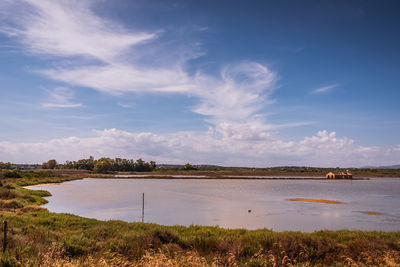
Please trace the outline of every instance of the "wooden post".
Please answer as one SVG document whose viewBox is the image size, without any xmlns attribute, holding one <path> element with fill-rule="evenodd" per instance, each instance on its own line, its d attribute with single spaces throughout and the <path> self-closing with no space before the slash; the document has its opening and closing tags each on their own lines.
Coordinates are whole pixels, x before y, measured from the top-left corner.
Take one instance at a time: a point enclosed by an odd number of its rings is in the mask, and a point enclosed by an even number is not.
<svg viewBox="0 0 400 267">
<path fill-rule="evenodd" d="M 143 191 L 142 198 L 142 224 L 144 221 L 144 193 Z"/>
<path fill-rule="evenodd" d="M 6 250 L 7 244 L 7 221 L 4 221 L 3 224 L 4 224 L 3 233 L 4 234 L 3 237 L 3 254 Z"/>
</svg>

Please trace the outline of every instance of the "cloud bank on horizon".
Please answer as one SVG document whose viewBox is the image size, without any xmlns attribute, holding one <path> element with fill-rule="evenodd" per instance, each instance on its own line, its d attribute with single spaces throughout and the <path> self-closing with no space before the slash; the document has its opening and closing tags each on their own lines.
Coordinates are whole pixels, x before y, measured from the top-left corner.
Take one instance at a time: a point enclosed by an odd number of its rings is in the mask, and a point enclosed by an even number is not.
<svg viewBox="0 0 400 267">
<path fill-rule="evenodd" d="M 182 97 L 195 100 L 186 106 L 189 111 L 200 116 L 207 130 L 179 130 L 157 133 L 142 131 L 133 132 L 111 127 L 101 131 L 93 129 L 91 136 L 74 136 L 32 141 L 0 141 L 0 160 L 16 162 L 41 162 L 55 157 L 58 161 L 73 160 L 89 156 L 143 158 L 163 163 L 178 163 L 215 164 L 232 166 L 310 165 L 317 166 L 357 166 L 381 164 L 397 164 L 400 160 L 400 144 L 388 147 L 358 145 L 353 139 L 337 137 L 335 131 L 320 130 L 314 135 L 292 140 L 280 136 L 278 130 L 287 128 L 292 130 L 315 122 L 301 120 L 287 123 L 274 123 L 269 121 L 266 112 L 277 100 L 273 95 L 279 88 L 279 80 L 283 78 L 264 63 L 248 59 L 227 63 L 214 72 L 199 70 L 189 71 L 186 66 L 192 61 L 202 57 L 206 52 L 190 43 L 172 51 L 162 39 L 169 34 L 168 30 L 160 29 L 152 31 L 135 29 L 134 25 L 126 26 L 114 19 L 97 14 L 94 9 L 95 1 L 5 0 L 0 5 L 0 32 L 17 41 L 22 52 L 33 58 L 39 58 L 49 63 L 33 67 L 29 71 L 57 85 L 46 91 L 49 96 L 40 103 L 43 109 L 85 109 L 85 99 L 76 99 L 74 92 L 86 88 L 115 100 L 118 106 L 129 108 L 130 104 L 121 104 L 119 98 L 132 95 L 168 95 L 173 98 Z M 325 94 L 339 86 L 334 84 L 316 89 L 312 94 Z M 209 27 L 201 27 L 199 31 L 208 31 Z"/>
</svg>

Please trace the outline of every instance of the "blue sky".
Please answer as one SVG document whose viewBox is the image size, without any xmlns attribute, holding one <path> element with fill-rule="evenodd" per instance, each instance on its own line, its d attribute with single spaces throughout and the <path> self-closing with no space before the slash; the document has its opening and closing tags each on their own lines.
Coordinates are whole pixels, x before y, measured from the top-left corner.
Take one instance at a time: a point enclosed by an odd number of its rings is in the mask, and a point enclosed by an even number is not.
<svg viewBox="0 0 400 267">
<path fill-rule="evenodd" d="M 400 70 L 399 4 L 395 1 L 251 1 L 167 1 L 96 1 L 4 0 L 0 5 L 0 161 L 27 162 L 35 163 L 54 158 L 61 162 L 91 156 L 142 158 L 164 163 L 218 164 L 228 166 L 275 166 L 279 165 L 354 166 L 400 164 L 400 119 L 398 75 Z"/>
</svg>

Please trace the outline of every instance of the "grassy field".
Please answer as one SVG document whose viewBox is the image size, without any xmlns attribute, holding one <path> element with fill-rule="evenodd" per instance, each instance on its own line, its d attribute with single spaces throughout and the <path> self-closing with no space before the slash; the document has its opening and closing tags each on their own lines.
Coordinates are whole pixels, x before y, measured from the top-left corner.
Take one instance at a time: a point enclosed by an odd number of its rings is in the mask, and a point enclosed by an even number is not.
<svg viewBox="0 0 400 267">
<path fill-rule="evenodd" d="M 102 221 L 66 214 L 57 214 L 49 212 L 39 206 L 47 201 L 43 197 L 50 195 L 45 191 L 32 191 L 21 186 L 44 183 L 53 183 L 82 178 L 78 176 L 61 176 L 51 177 L 44 173 L 35 177 L 11 178 L 3 180 L 3 186 L 0 190 L 0 219 L 8 221 L 8 246 L 4 254 L 0 252 L 0 266 L 7 266 L 151 266 L 327 266 L 371 266 L 400 266 L 400 232 L 334 231 L 319 231 L 311 233 L 291 232 L 274 232 L 266 229 L 258 230 L 249 230 L 241 229 L 231 230 L 215 227 L 193 226 L 188 227 L 178 226 L 165 226 L 147 223 L 130 223 L 119 221 Z"/>
</svg>

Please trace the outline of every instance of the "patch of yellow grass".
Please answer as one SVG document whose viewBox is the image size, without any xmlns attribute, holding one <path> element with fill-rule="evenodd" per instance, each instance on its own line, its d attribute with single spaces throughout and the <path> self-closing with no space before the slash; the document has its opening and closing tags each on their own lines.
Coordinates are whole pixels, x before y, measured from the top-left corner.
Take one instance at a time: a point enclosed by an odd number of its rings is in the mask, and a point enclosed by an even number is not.
<svg viewBox="0 0 400 267">
<path fill-rule="evenodd" d="M 39 187 L 46 186 L 64 185 L 66 184 L 60 183 L 40 183 L 42 184 L 38 184 L 25 186 L 23 188 L 27 189 Z"/>
<path fill-rule="evenodd" d="M 291 198 L 286 200 L 291 201 L 308 202 L 323 203 L 328 204 L 347 204 L 344 202 L 328 200 L 314 199 L 298 198 Z"/>
<path fill-rule="evenodd" d="M 206 259 L 200 256 L 195 252 L 188 252 L 184 254 L 175 253 L 172 257 L 164 252 L 160 251 L 158 253 L 154 253 L 146 251 L 145 255 L 141 259 L 138 264 L 138 266 L 145 267 L 166 267 L 183 266 L 204 267 L 215 266 L 217 265 L 207 263 Z"/>
<path fill-rule="evenodd" d="M 384 213 L 377 212 L 371 211 L 353 211 L 355 212 L 364 213 L 362 214 L 371 215 L 384 215 Z"/>
</svg>

